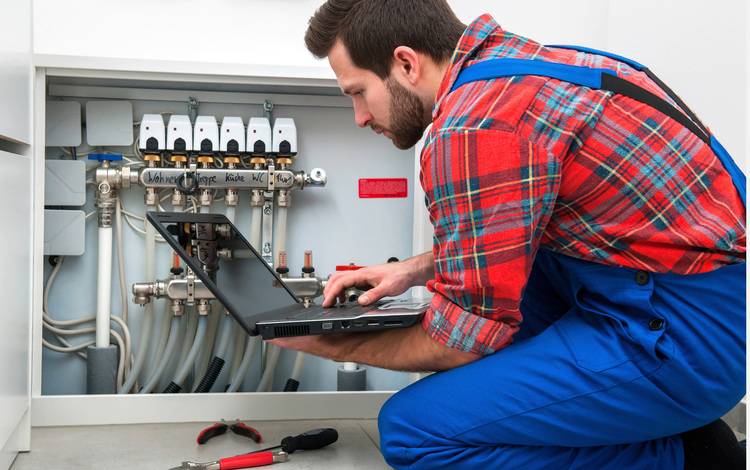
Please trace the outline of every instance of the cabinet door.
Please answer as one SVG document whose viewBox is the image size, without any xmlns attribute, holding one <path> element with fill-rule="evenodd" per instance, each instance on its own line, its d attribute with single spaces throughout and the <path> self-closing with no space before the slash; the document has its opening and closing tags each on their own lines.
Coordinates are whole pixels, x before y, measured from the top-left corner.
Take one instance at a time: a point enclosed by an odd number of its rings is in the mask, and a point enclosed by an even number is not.
<svg viewBox="0 0 750 470">
<path fill-rule="evenodd" d="M 3 20 L 0 29 L 0 139 L 27 144 L 31 144 L 32 114 L 31 96 L 32 92 L 32 43 L 31 0 L 2 1 L 1 14 Z"/>
<path fill-rule="evenodd" d="M 0 375 L 0 449 L 4 447 L 29 405 L 30 324 L 31 312 L 31 277 L 32 229 L 31 158 L 0 151 L 0 222 L 3 228 L 0 232 L 0 285 L 5 293 L 0 311 Z"/>
</svg>

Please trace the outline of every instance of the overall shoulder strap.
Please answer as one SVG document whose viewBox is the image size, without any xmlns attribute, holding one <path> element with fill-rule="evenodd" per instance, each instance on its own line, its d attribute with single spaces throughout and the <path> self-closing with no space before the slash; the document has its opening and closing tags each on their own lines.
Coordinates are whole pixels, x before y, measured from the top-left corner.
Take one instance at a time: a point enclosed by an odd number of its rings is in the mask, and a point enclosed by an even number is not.
<svg viewBox="0 0 750 470">
<path fill-rule="evenodd" d="M 665 100 L 643 88 L 617 76 L 615 72 L 609 69 L 570 65 L 530 59 L 501 58 L 482 61 L 464 69 L 457 78 L 451 90 L 453 91 L 467 83 L 506 77 L 532 75 L 548 77 L 586 87 L 608 91 L 628 97 L 650 106 L 678 122 L 710 146 L 732 178 L 734 184 L 744 204 L 746 200 L 746 185 L 745 176 L 728 153 L 718 141 L 693 114 L 680 98 L 643 65 L 620 56 L 592 49 L 569 46 L 548 46 L 577 50 L 605 56 L 625 63 L 636 69 L 645 73 L 675 101 L 685 114 Z"/>
</svg>

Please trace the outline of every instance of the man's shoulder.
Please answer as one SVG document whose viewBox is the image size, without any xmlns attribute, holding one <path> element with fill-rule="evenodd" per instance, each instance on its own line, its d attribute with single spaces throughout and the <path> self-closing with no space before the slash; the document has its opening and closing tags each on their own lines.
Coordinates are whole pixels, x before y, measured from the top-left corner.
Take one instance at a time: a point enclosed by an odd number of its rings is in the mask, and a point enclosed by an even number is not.
<svg viewBox="0 0 750 470">
<path fill-rule="evenodd" d="M 433 133 L 439 133 L 470 130 L 497 130 L 509 132 L 515 132 L 523 114 L 530 106 L 547 79 L 542 77 L 526 76 L 527 77 L 501 78 L 485 81 L 470 82 L 460 87 L 447 95 L 433 121 Z"/>
</svg>

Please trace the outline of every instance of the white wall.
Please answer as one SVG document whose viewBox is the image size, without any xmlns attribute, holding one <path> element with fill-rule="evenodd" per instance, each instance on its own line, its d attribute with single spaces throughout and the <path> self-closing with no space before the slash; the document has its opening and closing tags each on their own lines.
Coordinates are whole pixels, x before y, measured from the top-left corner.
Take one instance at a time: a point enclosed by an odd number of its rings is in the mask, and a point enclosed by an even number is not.
<svg viewBox="0 0 750 470">
<path fill-rule="evenodd" d="M 748 48 L 745 36 L 748 24 L 746 0 L 710 2 L 703 0 L 568 0 L 530 0 L 525 2 L 448 0 L 462 20 L 467 22 L 484 12 L 491 12 L 505 29 L 547 43 L 570 43 L 605 49 L 631 57 L 646 64 L 690 104 L 740 163 L 744 163 L 750 147 L 748 135 L 747 74 Z M 139 0 L 67 0 L 36 0 L 34 4 L 34 53 L 41 54 L 245 64 L 312 67 L 332 77 L 325 61 L 316 61 L 304 47 L 303 38 L 308 19 L 323 0 Z"/>
<path fill-rule="evenodd" d="M 272 65 L 292 65 L 322 67 L 328 65 L 317 61 L 305 49 L 303 39 L 308 20 L 321 1 L 315 0 L 106 0 L 36 0 L 34 4 L 34 53 L 44 54 L 141 59 Z"/>
<path fill-rule="evenodd" d="M 611 1 L 609 11 L 609 25 L 607 43 L 609 49 L 644 63 L 678 94 L 713 132 L 739 164 L 746 169 L 750 145 L 746 140 L 748 128 L 748 47 L 746 33 L 748 26 L 747 5 L 745 0 L 728 0 L 717 2 L 707 2 L 703 0 L 630 0 L 626 2 Z"/>
</svg>

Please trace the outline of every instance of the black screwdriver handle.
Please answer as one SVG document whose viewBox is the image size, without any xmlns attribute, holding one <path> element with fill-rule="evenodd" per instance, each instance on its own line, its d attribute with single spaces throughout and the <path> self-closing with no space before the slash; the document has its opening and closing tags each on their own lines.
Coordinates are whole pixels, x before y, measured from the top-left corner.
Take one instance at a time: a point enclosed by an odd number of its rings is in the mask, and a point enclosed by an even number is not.
<svg viewBox="0 0 750 470">
<path fill-rule="evenodd" d="M 294 436 L 288 436 L 282 439 L 281 444 L 281 449 L 290 454 L 298 450 L 313 450 L 322 448 L 336 442 L 338 438 L 338 434 L 336 430 L 332 428 L 322 428 L 313 430 Z"/>
</svg>

